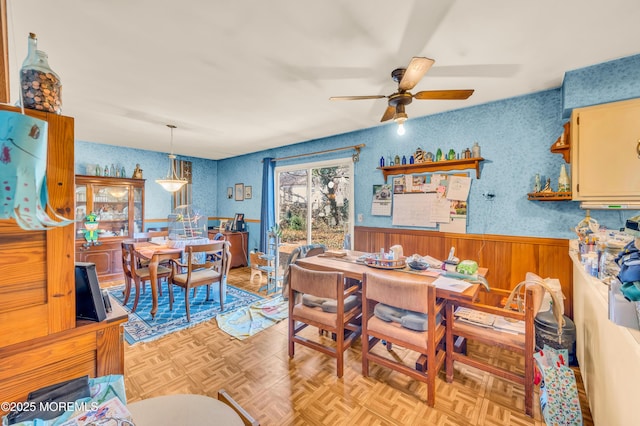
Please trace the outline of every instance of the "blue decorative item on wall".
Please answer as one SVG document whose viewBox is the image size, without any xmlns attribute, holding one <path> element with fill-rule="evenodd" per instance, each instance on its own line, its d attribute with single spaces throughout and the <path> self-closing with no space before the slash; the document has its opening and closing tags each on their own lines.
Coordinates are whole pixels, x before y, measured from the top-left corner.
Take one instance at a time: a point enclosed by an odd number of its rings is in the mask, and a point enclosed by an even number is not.
<svg viewBox="0 0 640 426">
<path fill-rule="evenodd" d="M 50 209 L 56 221 L 45 212 L 48 202 L 48 196 L 46 182 L 47 140 L 48 122 L 15 112 L 7 111 L 0 111 L 0 183 L 0 199 L 2 200 L 0 208 L 0 219 L 9 219 L 14 218 L 19 226 L 26 230 L 46 230 L 52 227 L 65 226 L 74 222 L 56 214 Z"/>
</svg>

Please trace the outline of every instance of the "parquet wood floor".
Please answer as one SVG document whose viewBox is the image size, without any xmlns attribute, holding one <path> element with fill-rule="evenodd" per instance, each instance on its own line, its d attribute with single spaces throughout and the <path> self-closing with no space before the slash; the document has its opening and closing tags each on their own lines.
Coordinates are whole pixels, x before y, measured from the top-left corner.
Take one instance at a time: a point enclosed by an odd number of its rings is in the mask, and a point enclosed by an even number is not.
<svg viewBox="0 0 640 426">
<path fill-rule="evenodd" d="M 398 373 L 373 364 L 368 379 L 361 375 L 360 341 L 345 353 L 345 376 L 339 380 L 335 374 L 335 360 L 297 344 L 294 360 L 289 360 L 287 349 L 287 321 L 282 322 L 243 341 L 236 340 L 219 329 L 213 320 L 153 341 L 125 347 L 125 382 L 129 402 L 160 395 L 176 393 L 192 393 L 208 395 L 215 398 L 219 389 L 224 388 L 263 425 L 544 425 L 536 395 L 534 420 L 524 414 L 523 387 L 473 368 L 457 364 L 454 383 L 445 383 L 443 371 L 437 381 L 436 405 L 432 408 L 426 405 L 426 386 Z M 520 370 L 524 366 L 522 358 L 494 347 L 479 346 L 469 342 L 468 352 Z M 250 284 L 250 268 L 232 269 L 230 283 L 256 293 L 261 283 Z M 593 425 L 578 368 L 575 367 L 585 425 Z M 416 361 L 414 355 L 394 346 L 392 355 L 410 362 Z M 316 338 L 325 338 L 310 330 Z"/>
</svg>

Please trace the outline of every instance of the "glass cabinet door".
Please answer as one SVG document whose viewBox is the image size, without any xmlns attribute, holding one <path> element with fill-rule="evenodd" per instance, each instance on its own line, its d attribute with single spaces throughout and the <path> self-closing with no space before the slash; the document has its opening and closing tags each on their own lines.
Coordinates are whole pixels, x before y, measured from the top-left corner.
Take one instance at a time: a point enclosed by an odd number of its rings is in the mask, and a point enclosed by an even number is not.
<svg viewBox="0 0 640 426">
<path fill-rule="evenodd" d="M 87 212 L 87 185 L 76 185 L 75 193 L 76 209 L 75 213 L 76 229 L 76 239 L 80 239 L 84 238 L 84 222 Z"/>
<path fill-rule="evenodd" d="M 129 214 L 128 210 L 129 202 L 129 186 L 101 185 L 93 185 L 93 211 L 98 215 L 99 229 L 101 230 L 100 237 L 126 236 L 129 235 Z"/>
<path fill-rule="evenodd" d="M 135 233 L 144 231 L 144 180 L 135 179 L 83 176 L 77 175 L 76 180 L 75 198 L 76 206 L 76 240 L 84 240 L 86 231 L 85 223 L 88 214 L 95 213 L 98 224 L 98 232 L 99 242 L 104 239 L 113 238 L 112 242 L 122 238 L 132 238 Z"/>
<path fill-rule="evenodd" d="M 133 190 L 134 206 L 133 219 L 134 233 L 143 232 L 143 205 L 142 188 L 134 187 Z"/>
</svg>

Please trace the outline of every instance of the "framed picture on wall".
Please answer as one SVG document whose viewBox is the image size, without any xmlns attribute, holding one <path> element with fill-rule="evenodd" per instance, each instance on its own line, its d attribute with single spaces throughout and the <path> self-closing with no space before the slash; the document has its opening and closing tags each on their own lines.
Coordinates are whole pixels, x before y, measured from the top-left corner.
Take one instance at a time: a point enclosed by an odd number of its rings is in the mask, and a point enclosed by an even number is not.
<svg viewBox="0 0 640 426">
<path fill-rule="evenodd" d="M 233 189 L 232 187 L 228 187 L 227 192 L 227 197 L 228 199 L 232 199 L 233 197 Z"/>
<path fill-rule="evenodd" d="M 244 199 L 251 199 L 252 197 L 252 186 L 245 186 L 244 191 Z"/>
<path fill-rule="evenodd" d="M 235 184 L 235 200 L 238 201 L 243 201 L 244 199 L 244 186 L 242 183 L 239 183 Z"/>
</svg>

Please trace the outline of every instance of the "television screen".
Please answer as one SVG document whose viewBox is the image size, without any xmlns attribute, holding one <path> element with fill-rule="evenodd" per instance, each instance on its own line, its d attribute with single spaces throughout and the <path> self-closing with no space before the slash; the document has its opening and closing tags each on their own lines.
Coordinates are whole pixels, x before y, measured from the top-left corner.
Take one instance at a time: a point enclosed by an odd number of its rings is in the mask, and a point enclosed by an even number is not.
<svg viewBox="0 0 640 426">
<path fill-rule="evenodd" d="M 96 321 L 102 321 L 106 319 L 106 312 L 104 302 L 97 275 L 94 263 L 80 262 L 75 262 L 75 269 L 76 303 L 76 315 L 77 319 L 82 319 Z"/>
</svg>

